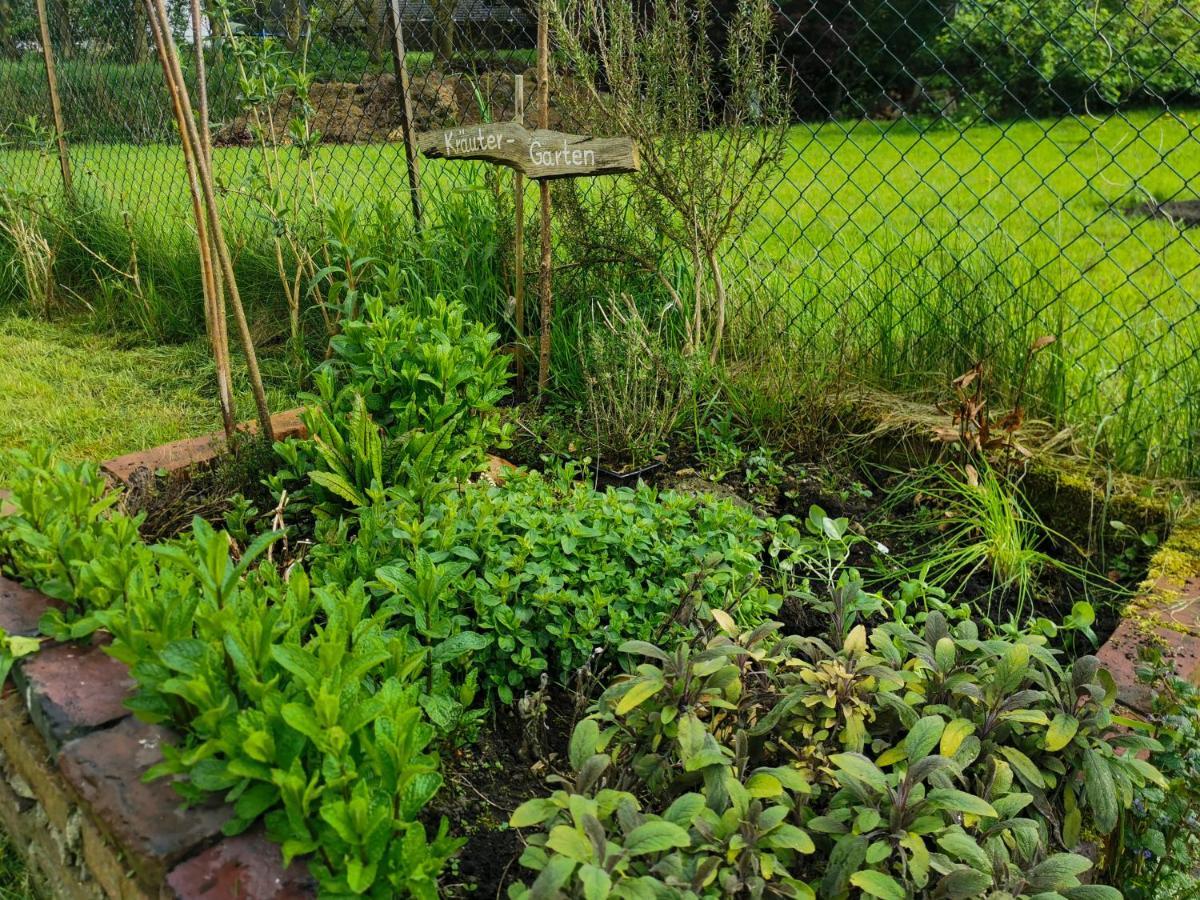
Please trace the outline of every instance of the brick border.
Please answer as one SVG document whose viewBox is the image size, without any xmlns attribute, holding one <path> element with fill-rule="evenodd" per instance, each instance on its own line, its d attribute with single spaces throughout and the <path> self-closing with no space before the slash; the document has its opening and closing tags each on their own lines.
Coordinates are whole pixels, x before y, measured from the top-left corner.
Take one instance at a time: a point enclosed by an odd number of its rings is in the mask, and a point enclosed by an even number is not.
<svg viewBox="0 0 1200 900">
<path fill-rule="evenodd" d="M 1149 686 L 1139 683 L 1136 674 L 1139 652 L 1144 647 L 1157 647 L 1174 664 L 1177 676 L 1200 686 L 1200 523 L 1176 528 L 1152 558 L 1148 573 L 1138 595 L 1126 608 L 1117 628 L 1097 654 L 1102 663 L 1112 674 L 1119 690 L 1119 700 L 1127 709 L 1140 716 L 1150 715 L 1151 709 L 1151 693 Z"/>
<path fill-rule="evenodd" d="M 217 802 L 186 810 L 168 779 L 142 782 L 144 772 L 162 759 L 161 745 L 175 738 L 169 730 L 137 720 L 123 706 L 135 687 L 125 665 L 104 653 L 102 641 L 50 645 L 17 663 L 11 684 L 0 698 L 0 821 L 36 878 L 56 897 L 84 900 L 297 900 L 316 897 L 315 885 L 301 862 L 284 869 L 279 849 L 259 830 L 236 837 L 222 837 L 221 828 L 232 812 Z M 0 577 L 0 622 L 50 607 L 54 601 Z"/>
</svg>

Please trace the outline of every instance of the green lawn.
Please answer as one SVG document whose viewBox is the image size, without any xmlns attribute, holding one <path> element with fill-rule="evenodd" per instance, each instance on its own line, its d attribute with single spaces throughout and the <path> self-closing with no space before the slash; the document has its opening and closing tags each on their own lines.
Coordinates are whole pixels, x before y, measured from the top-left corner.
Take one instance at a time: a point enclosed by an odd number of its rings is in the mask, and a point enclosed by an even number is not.
<svg viewBox="0 0 1200 900">
<path fill-rule="evenodd" d="M 993 359 L 1003 382 L 1015 381 L 1027 343 L 1047 332 L 1062 338 L 1040 361 L 1030 380 L 1036 413 L 1078 427 L 1080 441 L 1105 443 L 1122 466 L 1137 471 L 1200 475 L 1200 317 L 1193 315 L 1200 297 L 1200 236 L 1158 220 L 1130 219 L 1119 210 L 1145 200 L 1200 195 L 1200 112 L 1188 111 L 921 129 L 910 123 L 853 122 L 794 127 L 782 177 L 730 254 L 735 294 L 745 301 L 785 307 L 815 366 L 837 363 L 865 380 L 908 391 L 938 391 L 981 355 Z M 168 147 L 95 146 L 73 148 L 77 176 L 106 205 L 133 211 L 151 240 L 190 246 L 189 209 L 178 152 Z M 405 188 L 402 146 L 322 146 L 316 154 L 323 195 L 366 205 L 388 197 L 403 205 Z M 435 218 L 439 199 L 481 178 L 478 164 L 426 162 L 423 179 Z M 250 246 L 266 233 L 247 198 L 234 193 L 227 199 L 233 234 Z M 227 187 L 239 188 L 254 151 L 227 147 L 216 152 L 217 176 Z M 32 155 L 9 152 L 6 163 L 32 167 Z M 42 166 L 42 178 L 55 178 L 54 166 Z"/>
<path fill-rule="evenodd" d="M 0 422 L 0 449 L 55 444 L 64 458 L 99 460 L 221 428 L 205 345 L 200 342 L 174 347 L 127 346 L 72 324 L 37 322 L 14 316 L 0 317 L 0 395 L 5 401 Z M 243 384 L 238 396 L 241 419 L 253 417 L 253 406 Z M 290 405 L 286 391 L 274 390 L 270 399 L 275 410 Z"/>
</svg>

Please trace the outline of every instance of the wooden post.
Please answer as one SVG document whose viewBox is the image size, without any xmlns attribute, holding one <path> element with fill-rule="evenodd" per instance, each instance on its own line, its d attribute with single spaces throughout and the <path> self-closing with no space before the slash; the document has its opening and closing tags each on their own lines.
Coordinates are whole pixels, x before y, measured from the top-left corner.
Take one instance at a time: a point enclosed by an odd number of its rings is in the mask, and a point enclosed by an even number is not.
<svg viewBox="0 0 1200 900">
<path fill-rule="evenodd" d="M 73 203 L 75 198 L 63 117 L 62 112 L 45 0 L 37 0 L 36 4 L 42 45 L 44 62 L 52 116 L 55 129 L 60 168 L 64 191 L 68 203 Z"/>
<path fill-rule="evenodd" d="M 525 348 L 525 318 L 524 227 L 525 223 L 524 200 L 524 176 L 518 169 L 513 176 L 513 192 L 515 222 L 514 245 L 514 327 L 517 340 L 516 353 L 516 368 L 518 385 L 523 386 L 525 374 L 524 358 Z M 517 74 L 514 81 L 514 122 L 523 126 L 524 112 L 524 75 Z"/>
<path fill-rule="evenodd" d="M 552 291 L 551 199 L 549 180 L 539 180 L 541 257 L 539 277 L 540 295 L 540 328 L 538 391 L 541 396 L 548 388 L 551 345 Z M 542 129 L 549 129 L 549 28 L 547 4 L 548 0 L 540 0 L 538 12 L 538 56 L 539 124 Z"/>
<path fill-rule="evenodd" d="M 200 141 L 191 105 L 169 22 L 164 0 L 145 0 L 168 87 L 177 110 L 182 115 L 177 115 L 185 154 L 190 154 L 195 163 L 213 248 L 229 295 L 242 343 L 250 383 L 258 413 L 261 434 L 268 440 L 274 440 L 274 434 L 252 337 L 238 290 L 232 263 L 219 215 L 211 169 L 203 154 L 198 152 Z"/>
<path fill-rule="evenodd" d="M 223 284 L 219 269 L 212 262 L 214 250 L 208 228 L 198 229 L 198 239 L 206 245 L 201 250 L 205 300 L 205 315 L 217 379 L 219 404 L 226 438 L 231 437 L 236 425 L 232 391 L 228 344 L 228 333 Z M 190 0 L 190 7 L 201 145 L 198 149 L 210 167 L 212 163 L 211 137 L 203 39 L 203 19 L 199 0 Z M 194 212 L 202 214 L 202 206 L 199 202 L 197 176 L 196 172 L 189 172 L 189 185 L 193 194 Z"/>
<path fill-rule="evenodd" d="M 419 236 L 423 228 L 420 186 L 419 167 L 413 122 L 413 114 L 410 84 L 399 4 L 399 0 L 390 0 L 390 6 L 392 26 L 392 50 L 397 88 L 401 98 L 402 128 L 411 201 L 416 229 Z"/>
</svg>

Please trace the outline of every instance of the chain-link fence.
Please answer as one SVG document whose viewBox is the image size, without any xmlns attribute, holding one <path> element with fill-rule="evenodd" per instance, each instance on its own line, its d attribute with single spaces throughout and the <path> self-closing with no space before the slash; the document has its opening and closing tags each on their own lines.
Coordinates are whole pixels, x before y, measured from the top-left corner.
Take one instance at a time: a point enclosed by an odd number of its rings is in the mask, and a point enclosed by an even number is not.
<svg viewBox="0 0 1200 900">
<path fill-rule="evenodd" d="M 895 392 L 935 395 L 979 358 L 996 358 L 1029 395 L 1031 411 L 1061 426 L 1078 426 L 1077 440 L 1103 446 L 1129 470 L 1196 476 L 1200 420 L 1200 7 L 1187 0 L 800 0 L 772 3 L 773 40 L 786 73 L 791 122 L 779 161 L 763 172 L 771 181 L 750 222 L 723 251 L 745 330 L 764 328 L 792 341 L 805 365 L 824 367 Z M 407 69 L 416 131 L 515 118 L 517 75 L 524 75 L 526 122 L 535 123 L 535 14 L 516 0 L 396 0 L 405 52 L 399 56 L 389 0 L 280 0 L 237 9 L 208 3 L 203 33 L 216 169 L 235 242 L 244 250 L 279 228 L 264 193 L 271 190 L 366 207 L 385 201 L 407 210 L 408 197 L 398 72 Z M 126 212 L 155 234 L 176 233 L 186 247 L 189 206 L 171 115 L 139 0 L 46 0 L 74 177 L 93 202 Z M 22 129 L 29 115 L 47 122 L 48 98 L 33 0 L 0 0 L 0 127 L 7 127 L 8 156 L 49 182 L 58 174 Z M 495 173 L 484 165 L 424 162 L 421 183 L 432 228 L 471 191 L 499 193 Z M 185 3 L 168 4 L 190 79 L 195 77 L 194 40 Z M 739 3 L 721 0 L 711 5 L 706 40 L 718 47 Z M 628 198 L 616 182 L 583 190 L 608 204 Z M 1047 333 L 1058 342 L 1029 364 L 1026 348 Z M 508 233 L 495 231 L 501 271 Z M 552 97 L 551 126 L 563 119 Z"/>
</svg>

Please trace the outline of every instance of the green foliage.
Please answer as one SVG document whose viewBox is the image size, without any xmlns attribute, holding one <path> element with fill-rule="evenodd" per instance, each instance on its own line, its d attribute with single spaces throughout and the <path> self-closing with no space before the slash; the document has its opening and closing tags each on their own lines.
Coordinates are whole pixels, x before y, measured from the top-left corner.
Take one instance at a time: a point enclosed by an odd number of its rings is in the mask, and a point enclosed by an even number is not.
<svg viewBox="0 0 1200 900">
<path fill-rule="evenodd" d="M 743 632 L 724 611 L 712 612 L 718 626 L 667 650 L 635 641 L 620 648 L 644 661 L 609 687 L 571 740 L 576 781 L 550 800 L 531 801 L 516 812 L 513 825 L 545 827 L 524 860 L 539 876 L 590 896 L 642 896 L 669 884 L 689 897 L 703 894 L 843 897 L 853 889 L 875 897 L 938 896 L 967 898 L 999 891 L 1007 896 L 1120 897 L 1112 888 L 1080 886 L 1089 861 L 1072 853 L 1085 831 L 1111 834 L 1137 789 L 1166 782 L 1137 752 L 1162 750 L 1160 743 L 1113 719 L 1116 686 L 1092 656 L 1065 667 L 1039 636 L 988 637 L 966 617 L 952 628 L 939 613 L 931 613 L 919 631 L 902 622 L 852 626 L 837 645 L 813 637 L 779 636 L 773 623 Z M 683 832 L 675 843 L 655 848 L 668 864 L 642 867 L 630 842 L 640 821 L 627 810 L 635 795 L 648 815 L 669 820 L 678 803 L 737 821 L 744 837 L 706 865 L 712 834 Z M 604 865 L 612 881 L 587 894 L 592 865 Z M 589 838 L 595 832 L 605 843 L 568 841 L 562 828 L 572 825 Z M 788 826 L 787 853 L 761 824 Z M 597 831 L 588 814 L 603 821 L 625 806 L 624 821 Z"/>
<path fill-rule="evenodd" d="M 1200 855 L 1200 693 L 1194 685 L 1177 677 L 1172 666 L 1156 648 L 1146 652 L 1138 673 L 1141 680 L 1153 686 L 1151 733 L 1164 747 L 1153 756 L 1153 763 L 1162 771 L 1166 784 L 1147 784 L 1136 792 L 1132 809 L 1123 816 L 1121 841 L 1105 857 L 1107 879 L 1122 885 L 1129 900 L 1142 900 L 1189 897 L 1195 892 L 1195 871 Z"/>
<path fill-rule="evenodd" d="M 317 394 L 305 397 L 309 405 L 303 417 L 311 437 L 276 446 L 287 467 L 273 483 L 279 489 L 307 478 L 312 484 L 300 486 L 301 502 L 322 515 L 335 515 L 382 501 L 385 489 L 394 487 L 427 501 L 436 485 L 448 486 L 464 482 L 487 467 L 487 449 L 508 446 L 511 427 L 500 422 L 497 405 L 506 394 L 507 358 L 495 352 L 496 334 L 480 324 L 468 322 L 462 304 L 438 298 L 422 304 L 404 299 L 398 270 L 392 269 L 362 299 L 362 317 L 348 320 L 332 343 L 334 358 L 316 377 Z"/>
<path fill-rule="evenodd" d="M 737 616 L 747 622 L 776 610 L 780 599 L 767 588 L 759 557 L 769 524 L 735 503 L 645 487 L 598 492 L 577 479 L 577 469 L 567 466 L 546 474 L 514 470 L 499 487 L 481 483 L 448 493 L 422 510 L 411 499 L 396 498 L 392 507 L 364 512 L 358 531 L 314 549 L 313 566 L 327 580 L 374 577 L 369 586 L 396 622 L 410 627 L 425 643 L 434 644 L 472 628 L 491 640 L 457 665 L 479 668 L 482 682 L 505 704 L 546 670 L 565 679 L 598 651 L 611 649 L 630 638 L 653 639 L 673 626 L 686 627 L 697 614 L 724 603 L 732 591 L 743 598 Z"/>
<path fill-rule="evenodd" d="M 68 138 L 72 143 L 101 142 L 169 142 L 175 139 L 172 109 L 159 64 L 150 56 L 144 63 L 126 63 L 81 59 L 56 59 L 56 70 Z M 7 88 L 0 95 L 0 129 L 23 121 L 33 111 L 48 113 L 49 103 L 44 65 L 38 52 L 17 61 L 0 60 L 0 82 Z M 236 80 L 232 71 L 211 66 L 206 73 L 213 121 L 224 121 L 236 111 Z M 194 91 L 190 53 L 184 53 L 185 80 Z M 126 34 L 130 33 L 129 23 L 122 16 L 120 23 Z"/>
<path fill-rule="evenodd" d="M 58 639 L 78 638 L 92 633 L 99 625 L 93 613 L 123 603 L 136 588 L 149 558 L 138 533 L 140 517 L 129 517 L 118 508 L 122 494 L 111 489 L 96 463 L 52 462 L 53 450 L 45 448 L 39 451 L 9 451 L 4 462 L 11 494 L 5 501 L 8 514 L 0 517 L 0 565 L 62 604 L 62 608 L 51 608 L 43 618 L 41 631 Z"/>
<path fill-rule="evenodd" d="M 1118 105 L 1141 102 L 1179 102 L 1199 94 L 1200 48 L 1197 43 L 1198 23 L 1194 11 L 1173 0 L 1143 0 L 1137 3 L 1109 0 L 1087 5 L 1070 0 L 970 0 L 956 4 L 953 18 L 934 42 L 935 54 L 966 89 L 975 92 L 988 111 L 1008 111 L 1015 107 L 1034 111 L 1083 110 L 1088 103 Z"/>
<path fill-rule="evenodd" d="M 234 562 L 228 536 L 197 519 L 188 538 L 155 548 L 157 583 L 122 607 L 107 610 L 100 616 L 115 638 L 110 653 L 130 666 L 139 688 L 130 705 L 143 720 L 170 722 L 184 731 L 183 743 L 163 748 L 164 758 L 149 777 L 186 775 L 180 791 L 193 800 L 218 791 L 235 807 L 226 833 L 239 833 L 264 816 L 269 836 L 282 844 L 285 860 L 305 855 L 325 894 L 435 897 L 437 873 L 461 843 L 449 838 L 445 821 L 431 840 L 418 817 L 441 785 L 437 758 L 426 751 L 436 732 L 423 715 L 414 679 L 423 657 L 407 654 L 405 636 L 386 631 L 379 617 L 370 615 L 362 584 L 311 589 L 305 572 L 295 568 L 285 582 L 271 567 L 252 567 L 279 534 L 263 535 Z"/>
</svg>

